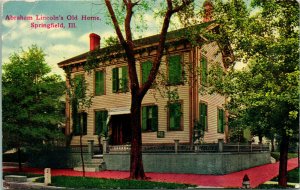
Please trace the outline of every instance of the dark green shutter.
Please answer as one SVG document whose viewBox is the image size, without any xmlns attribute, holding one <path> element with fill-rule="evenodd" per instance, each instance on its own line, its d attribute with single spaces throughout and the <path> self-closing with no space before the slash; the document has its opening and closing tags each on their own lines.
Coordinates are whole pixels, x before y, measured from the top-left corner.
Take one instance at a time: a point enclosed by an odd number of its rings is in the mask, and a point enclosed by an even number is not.
<svg viewBox="0 0 300 190">
<path fill-rule="evenodd" d="M 112 84 L 113 82 L 112 86 L 112 90 L 114 94 L 115 93 L 120 89 L 118 89 L 119 85 L 119 81 L 118 76 L 119 78 L 118 74 L 119 76 L 118 72 L 118 68 L 113 68 L 112 71 Z"/>
<path fill-rule="evenodd" d="M 95 95 L 103 95 L 104 93 L 104 72 L 102 71 L 96 71 L 95 74 Z"/>
<path fill-rule="evenodd" d="M 181 57 L 180 55 L 177 55 L 169 57 L 169 82 L 171 85 L 175 85 L 181 83 L 182 81 L 182 72 Z"/>
<path fill-rule="evenodd" d="M 207 123 L 207 105 L 203 103 L 200 103 L 199 111 L 200 115 L 200 120 L 201 126 L 203 130 L 207 130 L 207 126 L 208 128 Z"/>
<path fill-rule="evenodd" d="M 102 129 L 101 134 L 104 134 L 102 135 L 107 136 L 108 130 L 107 126 L 107 122 L 108 112 L 106 111 L 102 111 Z"/>
<path fill-rule="evenodd" d="M 148 107 L 144 106 L 142 108 L 142 119 L 141 126 L 142 124 L 141 128 L 142 126 L 142 131 L 146 131 L 147 127 L 147 108 Z"/>
<path fill-rule="evenodd" d="M 202 57 L 201 62 L 201 83 L 202 85 L 206 85 L 207 83 L 207 59 L 204 57 Z"/>
<path fill-rule="evenodd" d="M 151 122 L 152 126 L 152 131 L 157 131 L 158 129 L 158 106 L 153 106 L 151 107 L 152 109 L 152 124 Z"/>
<path fill-rule="evenodd" d="M 168 106 L 170 106 L 169 109 L 170 118 L 169 119 L 170 125 L 170 129 L 173 130 L 179 130 L 181 127 L 181 104 L 179 103 L 173 103 Z"/>
<path fill-rule="evenodd" d="M 224 123 L 225 117 L 224 110 L 220 109 L 218 109 L 218 131 L 219 133 L 223 133 L 224 131 L 224 125 L 225 121 Z"/>
<path fill-rule="evenodd" d="M 122 92 L 127 92 L 128 90 L 128 71 L 127 66 L 123 66 L 122 69 Z"/>
<path fill-rule="evenodd" d="M 152 67 L 152 63 L 149 61 L 145 61 L 147 62 L 143 62 L 142 65 L 142 84 L 144 84 L 147 80 L 150 73 L 151 67 Z"/>
</svg>

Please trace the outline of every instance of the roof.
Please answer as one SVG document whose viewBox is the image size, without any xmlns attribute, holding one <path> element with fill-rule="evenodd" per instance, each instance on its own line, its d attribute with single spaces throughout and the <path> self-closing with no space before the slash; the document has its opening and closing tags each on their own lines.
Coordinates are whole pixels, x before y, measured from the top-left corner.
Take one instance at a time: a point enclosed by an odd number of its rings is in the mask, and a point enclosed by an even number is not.
<svg viewBox="0 0 300 190">
<path fill-rule="evenodd" d="M 166 41 L 184 39 L 186 39 L 188 35 L 190 30 L 189 29 L 195 30 L 200 30 L 206 28 L 212 24 L 216 22 L 212 21 L 209 21 L 211 22 L 207 22 L 196 25 L 186 28 L 184 28 L 168 32 L 167 35 Z M 134 39 L 134 43 L 136 47 L 140 47 L 149 45 L 154 44 L 158 42 L 160 38 L 160 34 L 156 34 L 156 35 L 151 36 L 135 40 Z M 88 51 L 84 53 L 68 59 L 62 61 L 58 63 L 58 66 L 62 67 L 63 65 L 82 60 L 86 59 L 91 51 Z M 102 48 L 100 48 L 100 51 L 107 52 L 107 51 L 115 49 L 117 45 L 115 46 L 110 46 Z"/>
</svg>

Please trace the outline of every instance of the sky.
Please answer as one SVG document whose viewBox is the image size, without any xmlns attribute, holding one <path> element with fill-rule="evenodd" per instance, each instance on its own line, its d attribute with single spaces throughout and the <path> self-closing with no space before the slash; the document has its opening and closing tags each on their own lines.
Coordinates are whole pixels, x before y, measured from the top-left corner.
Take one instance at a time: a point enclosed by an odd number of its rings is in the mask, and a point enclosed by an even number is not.
<svg viewBox="0 0 300 190">
<path fill-rule="evenodd" d="M 52 72 L 64 76 L 63 70 L 58 67 L 57 63 L 64 60 L 89 51 L 89 33 L 95 33 L 101 35 L 101 45 L 103 48 L 103 42 L 110 36 L 115 36 L 115 33 L 111 25 L 107 25 L 104 11 L 105 7 L 102 0 L 85 0 L 79 1 L 69 0 L 65 1 L 45 0 L 33 0 L 15 1 L 7 0 L 3 3 L 2 18 L 2 64 L 8 63 L 10 54 L 16 52 L 20 52 L 21 48 L 25 50 L 33 44 L 35 44 L 43 49 L 46 54 L 45 58 L 52 70 Z M 161 25 L 161 21 L 155 19 L 153 15 L 149 14 L 145 14 L 144 17 L 149 29 L 142 32 L 135 32 L 137 36 L 147 36 L 157 34 Z M 33 28 L 31 23 L 38 24 L 63 23 L 66 28 Z M 15 16 L 32 17 L 32 20 L 8 20 L 6 16 Z M 40 17 L 44 16 L 53 17 L 58 17 L 60 20 L 38 20 L 36 16 Z M 83 15 L 90 17 L 99 17 L 99 20 L 82 20 Z M 67 23 L 75 23 L 77 28 L 69 28 Z M 176 29 L 176 18 L 175 20 L 169 30 Z M 200 0 L 197 2 L 200 6 L 204 0 Z M 77 18 L 77 20 L 71 20 Z"/>
<path fill-rule="evenodd" d="M 59 74 L 63 75 L 63 70 L 57 67 L 57 63 L 66 59 L 88 51 L 89 49 L 89 39 L 88 35 L 93 32 L 101 35 L 102 39 L 111 35 L 113 31 L 111 27 L 105 24 L 103 20 L 103 11 L 101 12 L 97 1 L 8 1 L 3 4 L 2 25 L 2 63 L 7 63 L 10 54 L 20 51 L 22 47 L 25 50 L 33 44 L 35 44 L 43 49 L 46 54 L 46 61 L 51 67 L 53 72 Z M 65 28 L 32 28 L 31 23 L 39 24 L 46 23 L 64 23 Z M 6 20 L 6 15 L 21 16 L 32 16 L 32 20 Z M 36 15 L 40 17 L 45 16 L 56 16 L 64 20 L 37 20 Z M 100 20 L 81 20 L 82 15 L 97 17 L 98 16 Z M 77 28 L 68 28 L 68 23 L 75 23 Z M 77 15 L 77 20 L 67 20 L 67 18 L 74 19 Z"/>
</svg>

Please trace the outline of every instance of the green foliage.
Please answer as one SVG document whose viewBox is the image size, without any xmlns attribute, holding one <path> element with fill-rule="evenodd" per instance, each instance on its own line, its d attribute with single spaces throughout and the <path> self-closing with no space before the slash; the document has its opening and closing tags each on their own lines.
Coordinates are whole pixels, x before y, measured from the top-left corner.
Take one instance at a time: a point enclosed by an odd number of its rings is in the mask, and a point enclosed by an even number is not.
<svg viewBox="0 0 300 190">
<path fill-rule="evenodd" d="M 62 112 L 63 108 L 60 99 L 63 95 L 64 91 L 64 83 L 58 75 L 50 74 L 51 69 L 44 60 L 45 54 L 42 49 L 38 48 L 35 44 L 28 48 L 28 50 L 17 53 L 13 53 L 10 57 L 9 62 L 3 65 L 3 81 L 2 79 L 3 89 L 2 93 L 3 97 L 3 137 L 4 147 L 8 148 L 21 147 L 33 147 L 45 143 L 51 143 L 63 138 L 62 132 L 58 129 L 58 125 L 63 120 L 63 116 Z"/>
<path fill-rule="evenodd" d="M 162 189 L 160 188 L 167 189 L 176 189 L 180 188 L 194 187 L 193 185 L 181 184 L 169 183 L 155 182 L 145 181 L 133 180 L 113 179 L 91 178 L 74 177 L 58 176 L 53 176 L 51 182 L 52 180 L 52 185 L 56 186 L 73 188 L 77 189 L 79 188 L 90 189 L 94 188 L 101 189 L 152 189 L 157 188 Z"/>
</svg>

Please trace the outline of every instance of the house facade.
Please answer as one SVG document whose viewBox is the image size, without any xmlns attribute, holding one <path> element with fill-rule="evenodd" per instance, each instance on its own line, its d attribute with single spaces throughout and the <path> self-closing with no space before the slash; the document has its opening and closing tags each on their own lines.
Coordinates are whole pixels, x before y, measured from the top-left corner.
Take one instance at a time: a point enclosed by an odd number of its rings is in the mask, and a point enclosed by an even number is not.
<svg viewBox="0 0 300 190">
<path fill-rule="evenodd" d="M 165 53 L 162 58 L 159 73 L 152 88 L 149 89 L 142 102 L 141 116 L 142 134 L 142 144 L 170 144 L 177 140 L 182 144 L 190 144 L 194 143 L 198 127 L 204 128 L 204 135 L 203 142 L 212 143 L 222 139 L 226 142 L 228 137 L 228 115 L 224 107 L 226 98 L 218 94 L 206 95 L 201 92 L 200 88 L 208 84 L 208 71 L 211 65 L 218 65 L 225 72 L 228 60 L 232 60 L 232 54 L 227 51 L 216 42 L 208 42 L 203 38 L 199 36 L 200 46 L 192 46 L 185 34 L 186 29 L 182 29 L 175 31 L 169 32 L 167 36 L 167 45 Z M 71 78 L 82 77 L 86 80 L 89 92 L 93 95 L 91 107 L 79 111 L 76 119 L 79 124 L 74 127 L 69 98 L 66 102 L 66 122 L 65 135 L 72 134 L 71 145 L 80 145 L 79 126 L 83 132 L 82 141 L 85 146 L 90 139 L 98 145 L 98 136 L 104 134 L 109 140 L 109 145 L 118 145 L 129 144 L 131 139 L 130 118 L 130 106 L 131 98 L 127 65 L 126 60 L 121 56 L 115 56 L 121 52 L 110 51 L 110 54 L 105 53 L 108 58 L 99 62 L 98 66 L 90 72 L 85 72 L 83 68 L 91 52 L 97 52 L 96 56 L 101 57 L 110 47 L 100 48 L 100 36 L 94 33 L 90 35 L 90 51 L 58 63 L 59 67 L 65 70 L 71 70 Z M 137 61 L 136 68 L 140 85 L 147 80 L 151 67 L 151 62 L 156 54 L 156 47 L 160 36 L 156 35 L 133 41 L 137 48 L 135 57 Z M 218 30 L 218 25 L 208 20 L 202 24 L 198 25 L 199 29 Z"/>
</svg>

